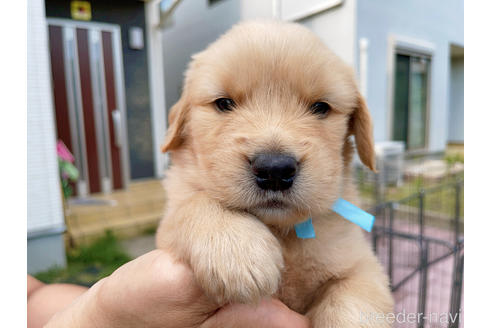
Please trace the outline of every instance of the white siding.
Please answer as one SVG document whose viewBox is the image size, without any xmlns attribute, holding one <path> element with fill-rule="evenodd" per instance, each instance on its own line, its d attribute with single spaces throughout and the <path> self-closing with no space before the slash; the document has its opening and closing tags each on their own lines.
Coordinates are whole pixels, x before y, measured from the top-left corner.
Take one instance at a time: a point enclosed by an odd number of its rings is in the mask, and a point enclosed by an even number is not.
<svg viewBox="0 0 492 328">
<path fill-rule="evenodd" d="M 356 30 L 355 13 L 356 0 L 345 0 L 338 6 L 318 13 L 297 21 L 311 30 L 337 55 L 349 65 L 353 67 L 355 58 L 355 34 Z"/>
<path fill-rule="evenodd" d="M 44 0 L 28 0 L 27 57 L 27 172 L 27 228 L 29 232 L 63 226 L 64 222 L 63 217 L 61 191 L 59 182 L 56 152 L 54 114 L 51 87 L 51 79 L 48 48 L 48 39 L 44 5 Z"/>
</svg>

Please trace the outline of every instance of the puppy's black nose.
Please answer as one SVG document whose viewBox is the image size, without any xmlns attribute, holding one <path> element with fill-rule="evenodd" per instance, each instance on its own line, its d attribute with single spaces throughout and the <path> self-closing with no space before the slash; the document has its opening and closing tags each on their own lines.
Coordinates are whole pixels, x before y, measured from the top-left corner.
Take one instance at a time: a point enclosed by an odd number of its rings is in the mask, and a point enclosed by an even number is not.
<svg viewBox="0 0 492 328">
<path fill-rule="evenodd" d="M 261 189 L 277 191 L 289 189 L 292 186 L 298 167 L 296 159 L 290 156 L 277 153 L 267 153 L 265 154 L 260 154 L 253 159 L 251 163 L 253 172 L 256 177 L 256 182 Z"/>
</svg>

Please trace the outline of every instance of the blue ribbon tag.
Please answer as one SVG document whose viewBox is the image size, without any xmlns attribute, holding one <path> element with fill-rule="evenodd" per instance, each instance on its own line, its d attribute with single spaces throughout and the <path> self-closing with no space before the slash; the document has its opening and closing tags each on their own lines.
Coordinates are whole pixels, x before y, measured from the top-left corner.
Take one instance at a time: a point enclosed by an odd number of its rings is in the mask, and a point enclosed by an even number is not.
<svg viewBox="0 0 492 328">
<path fill-rule="evenodd" d="M 347 201 L 341 198 L 339 198 L 334 204 L 332 208 L 333 211 L 351 222 L 356 224 L 365 230 L 371 232 L 375 219 L 375 217 Z M 302 222 L 295 225 L 295 229 L 297 237 L 302 239 L 315 238 L 315 234 L 314 227 L 312 223 L 312 218 L 308 218 L 307 220 Z"/>
<path fill-rule="evenodd" d="M 341 216 L 350 221 L 356 224 L 365 230 L 371 232 L 373 224 L 374 224 L 375 218 L 374 216 L 362 210 L 356 206 L 345 200 L 340 197 L 335 203 L 332 208 L 332 210 Z"/>
<path fill-rule="evenodd" d="M 315 238 L 315 233 L 314 228 L 312 222 L 312 218 L 308 218 L 308 220 L 302 222 L 295 225 L 295 229 L 297 237 L 303 239 Z"/>
</svg>

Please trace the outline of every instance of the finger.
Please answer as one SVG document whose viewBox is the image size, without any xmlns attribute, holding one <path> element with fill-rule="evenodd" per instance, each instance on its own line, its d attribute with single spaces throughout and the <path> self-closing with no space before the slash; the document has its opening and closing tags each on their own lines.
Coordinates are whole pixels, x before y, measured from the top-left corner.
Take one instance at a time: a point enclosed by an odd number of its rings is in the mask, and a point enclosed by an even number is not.
<svg viewBox="0 0 492 328">
<path fill-rule="evenodd" d="M 38 289 L 44 286 L 44 283 L 35 278 L 30 275 L 27 275 L 27 298 L 29 298 L 32 293 Z"/>
<path fill-rule="evenodd" d="M 201 328 L 209 328 L 213 327 L 220 328 L 261 328 L 265 327 L 276 328 L 306 328 L 310 327 L 309 320 L 305 317 L 291 310 L 278 300 L 264 299 L 257 305 L 235 304 L 224 307 L 202 324 Z"/>
<path fill-rule="evenodd" d="M 32 293 L 29 298 L 27 304 L 27 326 L 31 328 L 38 327 L 43 327 L 51 318 L 54 314 L 66 308 L 78 297 L 87 291 L 87 288 L 79 286 L 67 284 L 52 284 L 50 285 L 44 285 Z"/>
</svg>

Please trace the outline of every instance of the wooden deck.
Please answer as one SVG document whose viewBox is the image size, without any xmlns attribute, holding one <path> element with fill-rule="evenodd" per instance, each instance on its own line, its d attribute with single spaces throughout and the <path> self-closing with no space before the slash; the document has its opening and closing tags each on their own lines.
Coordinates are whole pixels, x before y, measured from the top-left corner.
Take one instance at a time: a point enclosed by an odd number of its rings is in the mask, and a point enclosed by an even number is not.
<svg viewBox="0 0 492 328">
<path fill-rule="evenodd" d="M 83 244 L 89 242 L 102 235 L 109 229 L 120 237 L 131 237 L 145 232 L 149 233 L 157 227 L 159 221 L 162 217 L 166 199 L 164 190 L 160 180 L 145 180 L 147 181 L 132 182 L 127 189 L 105 194 L 95 194 L 86 199 L 71 199 L 66 206 L 66 221 L 69 241 L 73 244 Z"/>
</svg>

